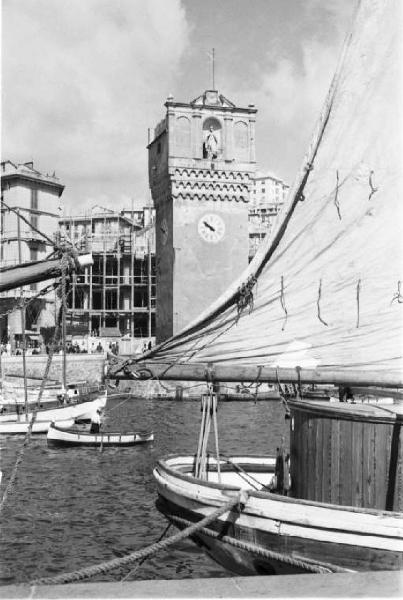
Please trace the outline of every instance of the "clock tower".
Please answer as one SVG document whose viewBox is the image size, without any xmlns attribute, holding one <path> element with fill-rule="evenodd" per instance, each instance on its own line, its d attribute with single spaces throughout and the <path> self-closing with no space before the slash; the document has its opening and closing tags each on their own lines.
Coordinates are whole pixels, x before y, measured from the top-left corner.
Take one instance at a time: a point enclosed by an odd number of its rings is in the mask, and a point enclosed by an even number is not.
<svg viewBox="0 0 403 600">
<path fill-rule="evenodd" d="M 248 203 L 252 188 L 255 169 L 255 127 L 256 109 L 253 104 L 245 108 L 237 107 L 215 90 L 209 90 L 189 103 L 176 102 L 171 95 L 165 103 L 166 116 L 156 127 L 149 141 L 149 183 L 156 211 L 156 275 L 157 279 L 156 328 L 157 342 L 161 342 L 179 331 L 195 318 L 229 286 L 248 264 Z"/>
</svg>

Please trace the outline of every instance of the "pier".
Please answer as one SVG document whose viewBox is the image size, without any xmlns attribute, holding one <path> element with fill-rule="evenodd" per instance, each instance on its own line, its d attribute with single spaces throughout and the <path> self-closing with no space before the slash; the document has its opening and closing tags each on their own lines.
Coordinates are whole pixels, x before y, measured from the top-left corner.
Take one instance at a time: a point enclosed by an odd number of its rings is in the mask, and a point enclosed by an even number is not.
<svg viewBox="0 0 403 600">
<path fill-rule="evenodd" d="M 5 586 L 1 588 L 3 600 L 14 599 L 50 599 L 79 598 L 241 598 L 312 598 L 364 598 L 401 598 L 403 593 L 403 573 L 399 571 L 379 571 L 373 572 L 302 575 L 269 576 L 169 580 L 156 580 L 121 582 L 105 582 L 83 583 L 53 586 Z"/>
</svg>

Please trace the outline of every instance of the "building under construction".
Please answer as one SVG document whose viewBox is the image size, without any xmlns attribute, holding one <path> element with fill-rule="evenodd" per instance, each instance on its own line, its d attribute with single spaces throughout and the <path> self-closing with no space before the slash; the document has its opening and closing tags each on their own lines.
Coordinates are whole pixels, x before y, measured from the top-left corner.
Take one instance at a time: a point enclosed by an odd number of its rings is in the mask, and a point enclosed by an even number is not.
<svg viewBox="0 0 403 600">
<path fill-rule="evenodd" d="M 61 240 L 71 241 L 80 253 L 85 252 L 92 253 L 93 265 L 87 268 L 84 273 L 74 275 L 68 301 L 68 330 L 71 334 L 110 337 L 150 338 L 154 336 L 155 318 L 155 242 L 153 217 L 151 209 L 146 208 L 142 210 L 114 212 L 106 209 L 94 210 L 84 216 L 64 217 L 59 222 Z"/>
</svg>

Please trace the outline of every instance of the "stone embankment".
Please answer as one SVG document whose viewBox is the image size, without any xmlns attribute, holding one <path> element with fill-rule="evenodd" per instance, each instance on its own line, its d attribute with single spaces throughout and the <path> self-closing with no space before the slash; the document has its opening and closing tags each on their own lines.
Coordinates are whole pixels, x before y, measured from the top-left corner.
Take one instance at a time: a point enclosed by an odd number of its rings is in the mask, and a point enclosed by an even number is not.
<svg viewBox="0 0 403 600">
<path fill-rule="evenodd" d="M 71 382 L 86 381 L 92 384 L 103 382 L 105 359 L 102 354 L 68 354 L 66 358 L 66 378 L 68 383 Z M 27 376 L 33 378 L 42 378 L 45 372 L 48 356 L 46 355 L 26 356 Z M 2 356 L 2 364 L 3 376 L 7 378 L 7 375 L 23 375 L 23 365 L 22 356 Z M 60 355 L 54 355 L 52 360 L 48 379 L 62 381 L 63 357 Z"/>
<path fill-rule="evenodd" d="M 142 398 L 188 400 L 199 400 L 202 394 L 207 393 L 207 384 L 202 382 L 180 381 L 167 381 L 151 380 L 147 381 L 133 380 L 121 380 L 115 392 L 126 393 Z M 104 383 L 106 358 L 103 354 L 66 354 L 66 377 L 68 383 L 83 381 L 93 384 Z M 233 396 L 240 400 L 272 399 L 279 400 L 278 394 L 266 384 L 260 386 L 257 399 L 254 395 L 254 387 L 245 388 L 243 393 L 235 393 L 236 385 L 221 383 L 217 390 L 223 399 L 229 399 Z M 26 356 L 27 377 L 39 380 L 43 377 L 46 367 L 48 356 L 44 355 Z M 3 376 L 23 375 L 23 369 L 22 356 L 2 356 L 2 363 Z M 53 355 L 49 376 L 49 380 L 62 381 L 63 359 L 62 355 Z M 109 382 L 114 385 L 114 381 Z"/>
</svg>

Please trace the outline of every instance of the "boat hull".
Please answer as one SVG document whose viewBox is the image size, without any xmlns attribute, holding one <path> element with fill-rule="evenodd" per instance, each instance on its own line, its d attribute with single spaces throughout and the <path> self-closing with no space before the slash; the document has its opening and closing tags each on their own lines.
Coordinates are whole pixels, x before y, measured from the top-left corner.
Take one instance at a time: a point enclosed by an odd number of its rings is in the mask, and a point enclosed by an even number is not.
<svg viewBox="0 0 403 600">
<path fill-rule="evenodd" d="M 239 486 L 204 482 L 193 477 L 178 466 L 178 457 L 159 462 L 154 472 L 158 491 L 157 508 L 179 528 L 184 528 L 191 522 L 196 522 L 212 512 L 241 489 L 249 489 L 249 498 L 242 512 L 232 511 L 215 520 L 209 527 L 210 533 L 199 532 L 191 538 L 206 550 L 211 557 L 232 572 L 243 575 L 282 574 L 309 572 L 320 570 L 336 571 L 343 569 L 355 571 L 376 570 L 394 570 L 403 568 L 403 533 L 400 513 L 389 513 L 329 505 L 299 500 L 249 488 L 244 482 Z M 185 457 L 180 457 L 183 465 Z"/>
<path fill-rule="evenodd" d="M 55 406 L 50 406 L 50 401 L 45 402 L 37 412 L 36 420 L 48 420 L 49 422 L 59 420 L 66 418 L 73 418 L 85 420 L 90 420 L 93 411 L 97 408 L 104 408 L 107 400 L 107 391 L 102 393 L 92 394 L 90 398 L 77 400 L 74 398 L 66 404 L 62 404 L 54 397 L 53 402 Z M 0 408 L 0 423 L 18 421 L 18 416 L 25 418 L 24 407 L 23 403 L 20 401 L 11 406 L 12 410 L 8 410 L 8 404 L 3 405 L 3 412 Z M 36 407 L 36 403 L 30 402 L 28 406 L 28 421 L 32 418 L 33 411 Z M 20 409 L 20 414 L 16 413 L 15 408 L 17 404 Z"/>
<path fill-rule="evenodd" d="M 106 392 L 90 401 L 63 405 L 56 408 L 45 408 L 37 411 L 36 421 L 46 421 L 50 423 L 52 421 L 58 421 L 68 419 L 90 419 L 94 410 L 105 407 L 107 399 Z M 6 414 L 0 415 L 0 424 L 8 422 L 18 422 L 18 420 L 15 413 L 8 413 Z M 28 411 L 28 420 L 31 420 L 33 413 Z M 25 417 L 25 415 L 21 415 L 20 421 Z"/>
<path fill-rule="evenodd" d="M 73 425 L 76 419 L 89 419 L 95 410 L 98 408 L 102 409 L 106 404 L 107 396 L 105 394 L 93 400 L 77 404 L 63 406 L 56 409 L 47 409 L 39 410 L 36 414 L 36 418 L 32 428 L 32 433 L 42 434 L 47 432 L 52 422 L 61 423 L 67 427 Z M 28 429 L 33 413 L 28 413 L 28 418 L 25 420 L 25 415 L 21 415 L 19 419 L 15 418 L 11 419 L 9 414 L 6 419 L 0 420 L 0 434 L 23 434 L 27 433 Z"/>
<path fill-rule="evenodd" d="M 21 420 L 20 422 L 10 422 L 0 423 L 0 434 L 7 435 L 26 434 L 30 425 L 30 421 Z M 51 423 L 50 421 L 35 421 L 32 426 L 31 433 L 36 434 L 43 434 L 47 433 Z M 66 419 L 57 422 L 60 426 L 68 428 L 74 425 L 74 419 Z"/>
<path fill-rule="evenodd" d="M 147 443 L 153 441 L 154 437 L 152 432 L 134 432 L 123 434 L 116 432 L 104 432 L 96 434 L 92 434 L 84 431 L 67 430 L 63 427 L 51 425 L 48 431 L 47 440 L 48 446 L 56 446 L 60 447 L 67 446 L 104 447 L 117 446 L 130 446 Z"/>
</svg>

